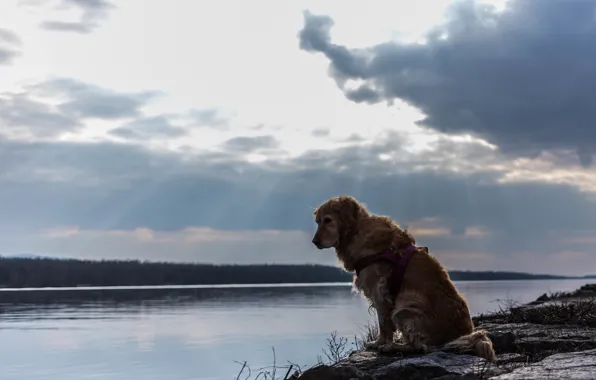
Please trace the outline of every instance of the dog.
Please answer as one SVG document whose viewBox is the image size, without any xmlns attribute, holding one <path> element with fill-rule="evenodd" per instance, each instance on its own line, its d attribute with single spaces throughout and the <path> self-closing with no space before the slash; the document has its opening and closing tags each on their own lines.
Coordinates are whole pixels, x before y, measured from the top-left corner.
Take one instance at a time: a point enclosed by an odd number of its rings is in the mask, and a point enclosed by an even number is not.
<svg viewBox="0 0 596 380">
<path fill-rule="evenodd" d="M 366 207 L 353 197 L 344 195 L 328 199 L 312 213 L 318 228 L 311 242 L 319 249 L 335 248 L 336 255 L 347 272 L 360 271 L 354 277 L 354 286 L 366 298 L 377 313 L 379 329 L 378 339 L 365 344 L 365 348 L 387 353 L 427 353 L 435 351 L 448 351 L 476 355 L 492 363 L 497 362 L 492 342 L 486 330 L 475 330 L 466 301 L 456 288 L 445 269 L 436 258 L 430 255 L 426 247 L 416 247 L 414 238 L 407 230 L 403 230 L 390 217 L 371 214 Z M 411 258 L 402 268 L 391 262 L 394 254 L 396 260 L 407 260 L 406 253 Z M 396 330 L 400 332 L 402 338 L 400 342 L 393 341 Z M 385 260 L 376 260 L 377 255 L 384 252 Z M 393 295 L 393 282 L 400 282 Z M 401 277 L 396 279 L 396 273 L 401 270 Z M 364 260 L 369 262 L 362 267 Z"/>
</svg>

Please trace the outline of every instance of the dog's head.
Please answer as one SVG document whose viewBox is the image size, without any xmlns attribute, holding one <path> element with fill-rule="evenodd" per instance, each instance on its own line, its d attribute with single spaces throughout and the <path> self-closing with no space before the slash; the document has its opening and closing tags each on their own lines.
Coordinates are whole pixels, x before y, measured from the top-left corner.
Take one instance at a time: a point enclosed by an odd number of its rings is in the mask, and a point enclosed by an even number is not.
<svg viewBox="0 0 596 380">
<path fill-rule="evenodd" d="M 339 196 L 328 200 L 317 208 L 313 213 L 317 226 L 317 230 L 312 240 L 313 244 L 320 249 L 335 247 L 347 242 L 354 233 L 356 233 L 359 216 L 365 211 L 363 206 L 354 198 L 349 196 Z"/>
</svg>

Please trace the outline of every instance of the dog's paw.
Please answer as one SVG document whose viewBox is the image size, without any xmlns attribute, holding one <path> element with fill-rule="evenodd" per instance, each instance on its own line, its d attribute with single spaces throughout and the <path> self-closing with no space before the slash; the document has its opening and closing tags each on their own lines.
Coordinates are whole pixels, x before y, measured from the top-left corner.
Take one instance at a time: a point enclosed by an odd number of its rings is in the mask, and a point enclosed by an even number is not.
<svg viewBox="0 0 596 380">
<path fill-rule="evenodd" d="M 403 350 L 403 344 L 393 342 L 391 343 L 383 344 L 378 347 L 378 351 L 382 353 L 393 353 L 402 352 Z"/>
<path fill-rule="evenodd" d="M 364 347 L 367 349 L 372 350 L 376 350 L 381 346 L 385 343 L 384 342 L 380 340 L 374 340 L 376 341 L 372 341 L 365 343 Z"/>
</svg>

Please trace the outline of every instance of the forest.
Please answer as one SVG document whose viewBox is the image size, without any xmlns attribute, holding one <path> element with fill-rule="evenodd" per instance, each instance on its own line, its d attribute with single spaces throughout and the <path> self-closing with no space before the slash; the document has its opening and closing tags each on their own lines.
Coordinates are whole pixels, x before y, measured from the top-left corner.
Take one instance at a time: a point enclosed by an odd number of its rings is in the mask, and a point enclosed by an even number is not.
<svg viewBox="0 0 596 380">
<path fill-rule="evenodd" d="M 0 287 L 7 288 L 40 287 L 114 286 L 173 285 L 256 284 L 346 282 L 350 282 L 353 276 L 337 267 L 318 265 L 222 265 L 183 263 L 110 260 L 93 261 L 89 260 L 39 258 L 22 258 L 0 257 Z M 449 272 L 451 279 L 456 281 L 470 280 L 558 279 L 571 277 L 510 272 L 479 272 L 454 270 Z"/>
</svg>

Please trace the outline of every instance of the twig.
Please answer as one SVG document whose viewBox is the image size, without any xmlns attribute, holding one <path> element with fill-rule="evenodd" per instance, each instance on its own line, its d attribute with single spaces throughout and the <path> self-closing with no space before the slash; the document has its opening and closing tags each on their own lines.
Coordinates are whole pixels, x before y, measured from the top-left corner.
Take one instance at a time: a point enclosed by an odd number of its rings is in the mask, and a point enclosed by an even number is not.
<svg viewBox="0 0 596 380">
<path fill-rule="evenodd" d="M 293 365 L 290 365 L 290 366 L 287 371 L 283 379 L 283 380 L 287 380 L 288 376 L 290 373 L 293 367 Z"/>
<path fill-rule="evenodd" d="M 241 363 L 236 361 L 236 363 L 241 364 L 242 364 L 242 367 L 236 378 L 236 380 L 238 380 L 240 379 L 240 375 L 243 373 L 245 368 L 249 369 L 248 370 L 248 376 L 244 379 L 246 380 L 251 376 L 251 372 L 250 367 L 247 366 L 247 362 Z"/>
</svg>

